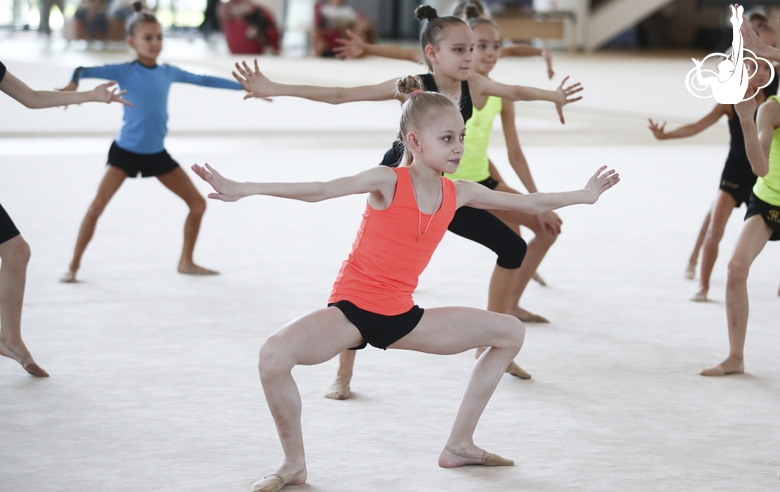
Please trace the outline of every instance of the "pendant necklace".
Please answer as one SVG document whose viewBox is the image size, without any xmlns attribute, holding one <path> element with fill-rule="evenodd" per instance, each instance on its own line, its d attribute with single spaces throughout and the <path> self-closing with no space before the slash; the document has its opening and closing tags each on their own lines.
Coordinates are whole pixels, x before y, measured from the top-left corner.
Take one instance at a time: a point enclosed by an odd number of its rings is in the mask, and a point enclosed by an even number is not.
<svg viewBox="0 0 780 492">
<path fill-rule="evenodd" d="M 416 242 L 419 242 L 424 234 L 427 232 L 434 216 L 437 211 L 437 206 L 438 206 L 442 191 L 442 185 L 440 181 L 439 186 L 437 197 L 434 206 L 433 212 L 430 217 L 425 229 L 421 231 L 421 216 L 422 214 L 420 210 L 419 200 L 416 191 L 416 187 L 414 181 L 412 168 L 410 166 L 410 178 L 412 183 L 413 189 L 418 212 L 418 227 L 417 229 L 418 233 L 417 237 Z"/>
</svg>

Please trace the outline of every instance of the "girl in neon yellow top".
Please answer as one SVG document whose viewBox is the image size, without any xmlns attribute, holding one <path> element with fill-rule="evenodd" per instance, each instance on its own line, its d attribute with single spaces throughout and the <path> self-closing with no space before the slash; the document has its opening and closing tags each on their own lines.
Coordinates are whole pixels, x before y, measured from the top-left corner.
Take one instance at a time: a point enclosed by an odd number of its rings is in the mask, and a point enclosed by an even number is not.
<svg viewBox="0 0 780 492">
<path fill-rule="evenodd" d="M 745 140 L 747 155 L 754 173 L 758 178 L 749 202 L 744 226 L 729 264 L 726 297 L 727 320 L 730 348 L 729 356 L 720 364 L 700 371 L 703 376 L 719 376 L 744 373 L 744 349 L 749 309 L 747 279 L 751 265 L 769 240 L 780 240 L 780 99 L 772 95 L 758 110 L 756 122 L 752 120 L 757 104 L 754 98 L 736 105 Z"/>
<path fill-rule="evenodd" d="M 515 122 L 514 101 L 506 101 L 492 95 L 481 108 L 474 106 L 472 116 L 466 123 L 467 132 L 463 156 L 457 172 L 447 176 L 453 179 L 463 179 L 480 183 L 498 191 L 519 193 L 504 183 L 489 159 L 487 151 L 489 145 L 495 116 L 500 114 L 510 164 L 526 188 L 531 193 L 536 193 L 537 189 L 519 143 Z M 521 296 L 545 255 L 561 231 L 562 220 L 553 212 L 532 216 L 522 213 L 498 211 L 490 211 L 519 233 L 521 225 L 533 230 L 535 237 L 528 244 L 528 250 L 517 275 L 517 281 L 510 300 L 508 312 L 527 322 L 548 322 L 545 318 L 528 312 L 519 306 Z M 487 77 L 497 63 L 501 46 L 501 40 L 497 26 L 489 19 L 478 17 L 468 20 L 475 37 L 472 72 Z"/>
</svg>

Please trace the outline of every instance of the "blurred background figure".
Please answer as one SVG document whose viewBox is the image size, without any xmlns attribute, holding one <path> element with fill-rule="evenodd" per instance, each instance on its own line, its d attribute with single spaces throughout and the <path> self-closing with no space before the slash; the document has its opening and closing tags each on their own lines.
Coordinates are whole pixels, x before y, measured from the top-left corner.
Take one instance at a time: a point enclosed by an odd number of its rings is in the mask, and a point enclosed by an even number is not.
<svg viewBox="0 0 780 492">
<path fill-rule="evenodd" d="M 311 38 L 314 56 L 335 57 L 334 49 L 338 46 L 337 39 L 346 37 L 348 30 L 354 32 L 366 42 L 373 44 L 376 40 L 376 30 L 374 24 L 364 15 L 341 0 L 325 0 L 315 4 L 314 19 L 314 25 Z"/>
<path fill-rule="evenodd" d="M 219 5 L 217 11 L 219 22 L 231 53 L 238 54 L 257 54 L 264 53 L 267 48 L 274 54 L 279 54 L 280 48 L 281 35 L 274 15 L 269 9 L 251 0 L 230 0 Z"/>
</svg>

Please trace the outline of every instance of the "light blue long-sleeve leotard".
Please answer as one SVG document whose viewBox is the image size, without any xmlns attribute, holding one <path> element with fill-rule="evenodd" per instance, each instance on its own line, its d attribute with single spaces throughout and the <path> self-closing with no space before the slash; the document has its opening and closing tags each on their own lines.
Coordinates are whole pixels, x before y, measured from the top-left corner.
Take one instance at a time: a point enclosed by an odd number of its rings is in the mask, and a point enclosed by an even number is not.
<svg viewBox="0 0 780 492">
<path fill-rule="evenodd" d="M 186 83 L 208 87 L 240 90 L 241 86 L 238 82 L 217 77 L 193 74 L 176 67 L 165 64 L 150 68 L 136 62 L 93 67 L 80 67 L 73 73 L 73 80 L 77 82 L 82 78 L 97 78 L 117 81 L 121 89 L 129 92 L 123 97 L 133 103 L 133 107 L 124 106 L 123 124 L 115 143 L 122 149 L 139 154 L 154 154 L 164 150 L 164 139 L 167 133 L 168 112 L 167 107 L 168 97 L 171 84 L 175 82 Z"/>
</svg>

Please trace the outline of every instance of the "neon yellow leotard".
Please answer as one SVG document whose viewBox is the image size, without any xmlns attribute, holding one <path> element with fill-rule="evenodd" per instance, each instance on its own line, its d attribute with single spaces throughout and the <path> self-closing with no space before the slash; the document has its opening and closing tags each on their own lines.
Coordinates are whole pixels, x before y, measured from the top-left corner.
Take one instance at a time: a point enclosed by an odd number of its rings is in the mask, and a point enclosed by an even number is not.
<svg viewBox="0 0 780 492">
<path fill-rule="evenodd" d="M 481 109 L 473 108 L 472 116 L 466 123 L 466 134 L 464 144 L 464 152 L 456 173 L 444 175 L 451 179 L 459 179 L 477 182 L 484 181 L 490 177 L 489 168 L 489 161 L 487 151 L 490 141 L 494 117 L 502 111 L 502 98 L 494 96 L 489 96 L 485 104 Z"/>
<path fill-rule="evenodd" d="M 768 158 L 768 174 L 763 177 L 758 177 L 756 183 L 753 188 L 753 192 L 758 198 L 767 203 L 774 206 L 780 206 L 780 127 L 775 129 Z M 770 96 L 767 100 L 774 100 L 780 103 L 780 99 L 776 96 Z"/>
</svg>

